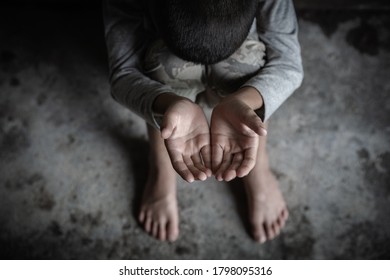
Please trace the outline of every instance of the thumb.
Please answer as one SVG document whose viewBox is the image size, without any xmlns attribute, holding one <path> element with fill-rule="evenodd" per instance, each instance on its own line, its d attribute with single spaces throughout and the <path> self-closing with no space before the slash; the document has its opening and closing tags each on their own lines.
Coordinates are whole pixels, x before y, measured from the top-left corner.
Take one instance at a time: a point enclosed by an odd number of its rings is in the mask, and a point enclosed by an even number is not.
<svg viewBox="0 0 390 280">
<path fill-rule="evenodd" d="M 176 127 L 176 123 L 175 118 L 172 118 L 172 117 L 168 115 L 164 117 L 162 123 L 160 130 L 161 130 L 161 135 L 163 139 L 167 139 L 171 137 Z"/>
<path fill-rule="evenodd" d="M 246 114 L 244 119 L 244 123 L 252 130 L 257 134 L 260 136 L 265 136 L 267 135 L 267 131 L 265 125 L 261 120 L 259 116 L 252 110 L 248 110 Z"/>
</svg>

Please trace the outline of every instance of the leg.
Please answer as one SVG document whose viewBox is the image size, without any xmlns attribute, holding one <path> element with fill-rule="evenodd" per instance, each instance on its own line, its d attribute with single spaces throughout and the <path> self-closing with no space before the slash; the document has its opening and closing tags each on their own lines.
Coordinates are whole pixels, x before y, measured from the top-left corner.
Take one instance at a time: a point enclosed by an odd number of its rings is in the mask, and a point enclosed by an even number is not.
<svg viewBox="0 0 390 280">
<path fill-rule="evenodd" d="M 249 213 L 249 218 L 252 228 L 253 239 L 258 242 L 263 243 L 276 237 L 284 226 L 288 216 L 288 211 L 277 181 L 275 177 L 270 170 L 269 165 L 268 156 L 266 150 L 266 137 L 260 137 L 258 153 L 254 169 L 243 180 L 246 190 L 248 199 Z"/>
<path fill-rule="evenodd" d="M 145 230 L 154 237 L 162 241 L 166 240 L 173 241 L 177 239 L 179 233 L 178 222 L 178 210 L 176 194 L 176 173 L 173 168 L 163 141 L 159 132 L 148 124 L 148 132 L 150 144 L 149 169 L 149 176 L 145 188 L 139 216 L 139 220 L 143 225 Z"/>
<path fill-rule="evenodd" d="M 148 125 L 148 132 L 150 144 L 149 171 L 148 180 L 146 184 L 142 201 L 139 217 L 140 222 L 146 231 L 156 238 L 163 240 L 173 241 L 177 239 L 179 232 L 179 219 L 176 192 L 176 172 L 173 168 L 164 142 L 159 131 Z M 144 64 L 145 74 L 154 80 L 158 81 L 171 87 L 173 92 L 179 95 L 195 100 L 196 95 L 205 89 L 201 81 L 203 73 L 202 67 L 182 60 L 172 54 L 163 43 L 162 41 L 156 41 L 150 47 L 145 57 Z"/>
<path fill-rule="evenodd" d="M 196 180 L 204 180 L 211 175 L 211 171 L 207 163 L 210 161 L 201 156 L 207 154 L 205 151 L 209 150 L 210 141 L 209 128 L 205 115 L 201 108 L 197 105 L 193 103 L 198 93 L 205 89 L 202 83 L 203 67 L 199 65 L 185 61 L 171 53 L 162 41 L 156 41 L 148 51 L 145 60 L 145 72 L 150 78 L 168 86 L 166 91 L 181 97 L 172 97 L 172 95 L 161 95 L 155 99 L 155 108 L 158 112 L 164 114 L 160 123 L 161 134 L 165 141 L 165 145 L 168 151 L 173 167 L 182 178 L 188 182 Z"/>
</svg>

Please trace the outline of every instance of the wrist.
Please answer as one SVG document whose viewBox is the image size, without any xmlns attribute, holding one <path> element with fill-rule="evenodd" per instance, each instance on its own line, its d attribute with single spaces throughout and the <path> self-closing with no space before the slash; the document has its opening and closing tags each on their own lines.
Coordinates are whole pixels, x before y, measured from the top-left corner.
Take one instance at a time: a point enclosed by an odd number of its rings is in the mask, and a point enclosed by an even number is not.
<svg viewBox="0 0 390 280">
<path fill-rule="evenodd" d="M 174 104 L 181 101 L 187 101 L 193 103 L 190 99 L 183 97 L 177 95 L 173 93 L 164 93 L 156 97 L 152 105 L 152 109 L 154 113 L 164 115 L 168 108 Z"/>
<path fill-rule="evenodd" d="M 244 103 L 251 108 L 251 109 L 256 110 L 260 109 L 263 105 L 263 99 L 260 92 L 256 89 L 254 87 L 246 86 L 239 89 L 239 90 L 232 94 L 224 98 L 228 100 L 232 99 L 236 99 Z"/>
</svg>

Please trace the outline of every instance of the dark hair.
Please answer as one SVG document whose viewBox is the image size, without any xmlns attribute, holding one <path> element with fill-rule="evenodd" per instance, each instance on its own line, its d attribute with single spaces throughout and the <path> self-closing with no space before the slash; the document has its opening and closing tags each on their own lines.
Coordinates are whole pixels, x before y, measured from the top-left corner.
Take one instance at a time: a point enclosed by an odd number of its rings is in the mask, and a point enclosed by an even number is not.
<svg viewBox="0 0 390 280">
<path fill-rule="evenodd" d="M 257 9 L 258 0 L 158 0 L 159 4 L 158 29 L 160 30 L 162 38 L 170 50 L 179 57 L 185 60 L 203 64 L 213 64 L 227 58 L 231 55 L 241 46 L 248 34 Z"/>
</svg>

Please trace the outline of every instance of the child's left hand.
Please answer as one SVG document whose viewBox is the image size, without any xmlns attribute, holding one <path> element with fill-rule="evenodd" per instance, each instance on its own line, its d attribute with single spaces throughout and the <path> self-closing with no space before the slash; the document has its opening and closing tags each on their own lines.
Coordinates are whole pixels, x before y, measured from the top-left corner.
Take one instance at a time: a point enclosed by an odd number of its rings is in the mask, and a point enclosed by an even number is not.
<svg viewBox="0 0 390 280">
<path fill-rule="evenodd" d="M 244 177 L 252 170 L 255 164 L 259 142 L 259 136 L 266 136 L 265 126 L 252 108 L 239 98 L 239 95 L 234 95 L 226 98 L 214 108 L 212 115 L 210 128 L 211 132 L 212 154 L 212 163 L 213 171 L 217 180 L 222 181 L 222 180 L 229 181 L 237 177 Z"/>
</svg>

